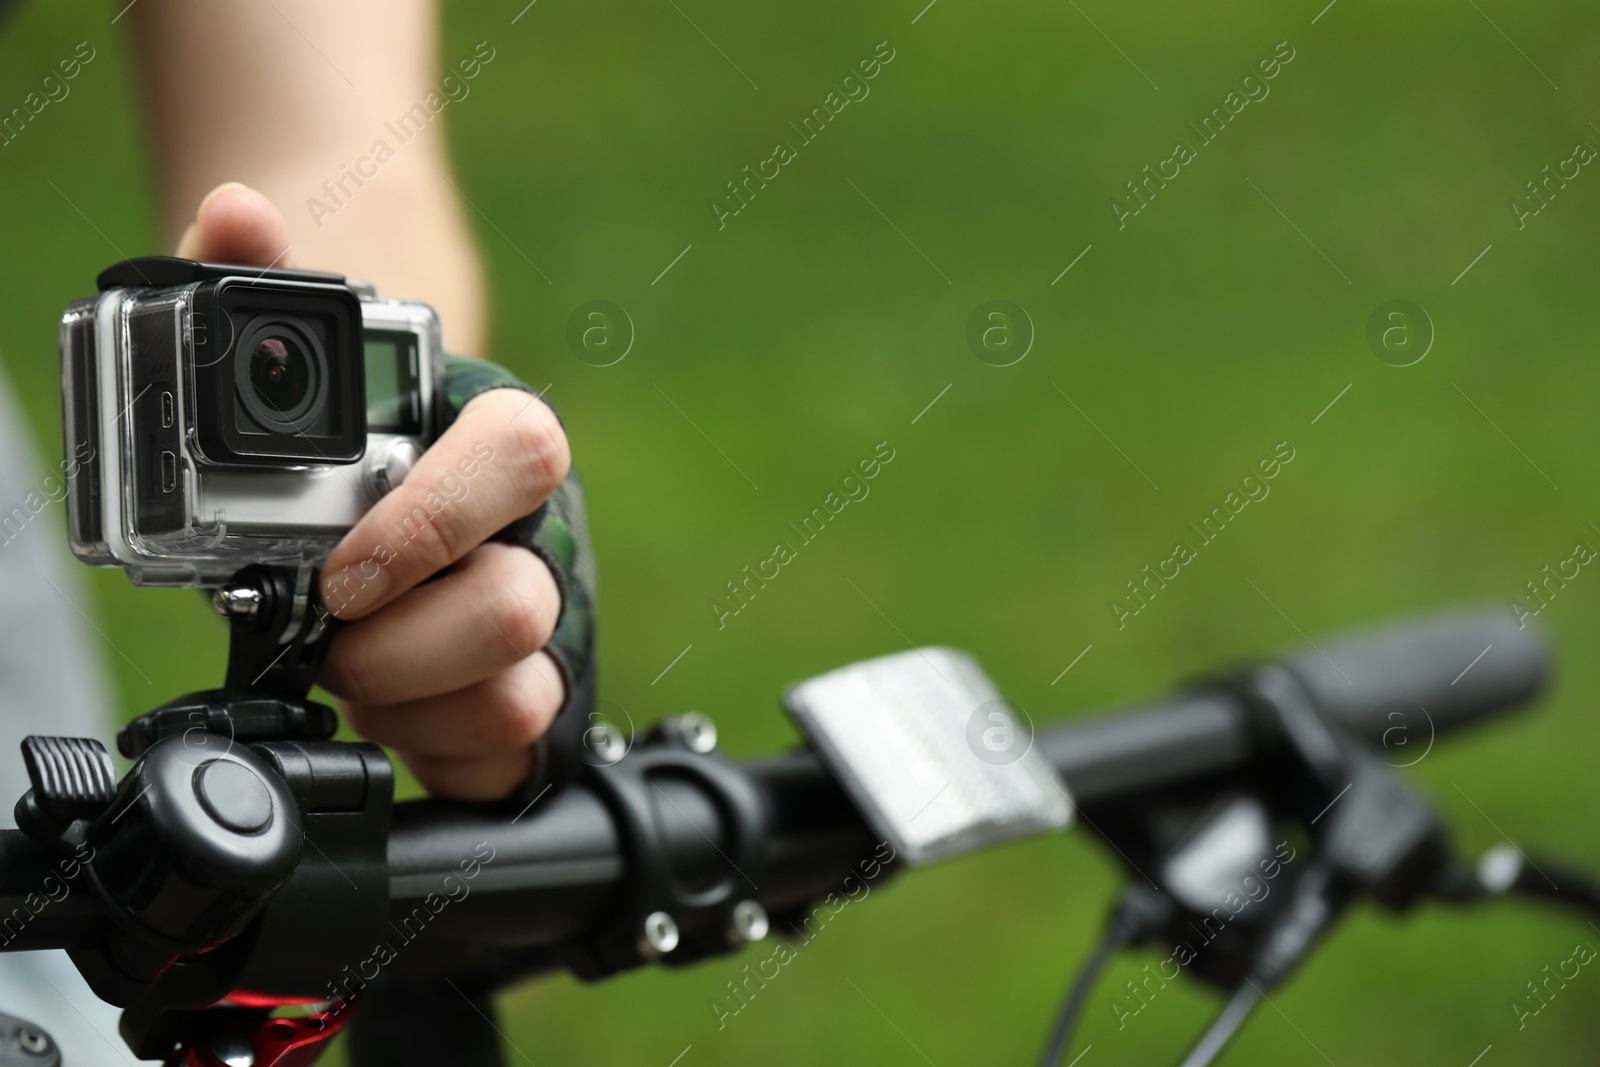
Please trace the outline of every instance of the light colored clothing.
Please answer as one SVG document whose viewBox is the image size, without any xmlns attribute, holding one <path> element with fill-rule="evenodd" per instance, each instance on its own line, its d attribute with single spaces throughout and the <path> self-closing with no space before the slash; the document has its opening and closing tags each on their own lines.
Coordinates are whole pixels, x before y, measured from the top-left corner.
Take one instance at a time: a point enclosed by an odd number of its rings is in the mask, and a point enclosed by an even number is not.
<svg viewBox="0 0 1600 1067">
<path fill-rule="evenodd" d="M 6 383 L 0 379 L 0 826 L 15 827 L 11 809 L 29 785 L 20 754 L 20 741 L 29 734 L 96 737 L 108 742 L 111 732 L 110 702 L 100 662 L 100 640 L 88 620 L 92 613 L 65 541 L 60 456 L 39 463 Z M 136 1062 L 116 1031 L 120 1011 L 95 997 L 63 951 L 0 954 L 0 1011 L 37 1024 L 51 1034 L 62 1050 L 64 1067 L 125 1067 Z"/>
<path fill-rule="evenodd" d="M 0 380 L 0 826 L 13 827 L 12 806 L 28 784 L 20 753 L 20 741 L 30 733 L 108 738 L 111 724 L 107 691 L 95 643 L 102 641 L 89 624 L 89 605 L 63 534 L 64 483 L 60 455 L 43 464 L 35 458 L 8 387 Z"/>
</svg>

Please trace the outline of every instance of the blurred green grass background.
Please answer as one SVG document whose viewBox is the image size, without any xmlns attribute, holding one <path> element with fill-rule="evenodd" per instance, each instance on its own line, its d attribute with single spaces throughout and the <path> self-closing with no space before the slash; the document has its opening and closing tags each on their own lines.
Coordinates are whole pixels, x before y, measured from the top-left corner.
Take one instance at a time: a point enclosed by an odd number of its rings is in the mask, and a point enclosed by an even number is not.
<svg viewBox="0 0 1600 1067">
<path fill-rule="evenodd" d="M 450 4 L 444 57 L 489 40 L 500 57 L 449 112 L 450 136 L 493 282 L 495 356 L 552 392 L 587 480 L 602 581 L 604 696 L 640 724 L 688 707 L 713 714 L 731 753 L 765 753 L 795 740 L 775 701 L 786 682 L 915 641 L 971 648 L 1015 702 L 1044 723 L 1150 695 L 1219 662 L 1451 603 L 1507 601 L 1581 539 L 1596 545 L 1596 245 L 1600 176 L 1589 166 L 1521 231 L 1507 201 L 1582 141 L 1600 145 L 1600 14 L 1592 4 L 1469 2 L 1174 5 L 905 3 L 789 5 L 760 10 L 715 0 L 636 4 Z M 1080 831 L 950 862 L 873 892 L 721 1031 L 708 1004 L 754 955 L 587 985 L 556 977 L 505 996 L 510 1062 L 658 1064 L 740 1064 L 1028 1062 L 1122 875 L 1103 849 Z M 1360 910 L 1247 1028 L 1226 1064 L 1469 1064 L 1590 1064 L 1600 1055 L 1600 978 L 1582 976 L 1520 1033 L 1511 1004 L 1538 973 L 1599 933 L 1526 907 L 1396 918 Z M 60 446 L 54 321 L 108 261 L 158 248 L 152 178 L 113 4 L 31 3 L 0 32 L 0 109 L 19 103 L 58 58 L 87 37 L 101 56 L 0 158 L 0 349 L 47 463 Z M 1600 865 L 1595 819 L 1600 578 L 1586 571 L 1542 613 L 1559 650 L 1560 682 L 1537 713 L 1441 746 L 1412 771 L 1475 852 L 1501 836 Z M 133 590 L 118 572 L 81 574 L 100 624 L 126 656 L 104 649 L 123 717 L 219 677 L 224 635 L 193 593 Z M 1090 1065 L 1172 1062 L 1215 1008 L 1211 993 L 1176 983 L 1119 1032 L 1111 999 L 1150 955 L 1129 957 L 1098 988 L 1077 1046 L 1093 1043 Z M 1297 448 L 1295 463 L 1124 630 L 1107 604 L 1281 440 Z M 884 440 L 897 458 L 750 606 L 719 631 L 707 603 Z M 1283 41 L 1296 58 L 1124 231 L 1107 205 Z M 896 58 L 724 231 L 708 205 L 883 40 Z M 1426 307 L 1438 336 L 1426 360 L 1404 369 L 1378 361 L 1363 337 L 1372 310 L 1399 297 Z M 599 297 L 627 308 L 638 337 L 626 360 L 602 369 L 576 359 L 563 338 L 573 309 Z M 964 339 L 972 309 L 995 298 L 1024 306 L 1038 333 L 1028 357 L 1005 369 L 979 362 Z"/>
</svg>

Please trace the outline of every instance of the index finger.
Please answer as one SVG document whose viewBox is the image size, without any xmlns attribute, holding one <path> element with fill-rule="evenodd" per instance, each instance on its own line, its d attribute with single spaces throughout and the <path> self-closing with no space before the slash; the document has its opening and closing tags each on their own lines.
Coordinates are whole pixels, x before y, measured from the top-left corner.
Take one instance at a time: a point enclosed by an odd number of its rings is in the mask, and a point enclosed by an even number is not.
<svg viewBox="0 0 1600 1067">
<path fill-rule="evenodd" d="M 356 524 L 328 557 L 322 575 L 323 604 L 338 617 L 350 620 L 368 614 L 460 558 L 508 524 L 535 511 L 566 476 L 571 459 L 564 433 L 551 408 L 518 389 L 494 389 L 471 399 L 453 425 L 423 455 L 398 487 L 383 498 Z"/>
</svg>

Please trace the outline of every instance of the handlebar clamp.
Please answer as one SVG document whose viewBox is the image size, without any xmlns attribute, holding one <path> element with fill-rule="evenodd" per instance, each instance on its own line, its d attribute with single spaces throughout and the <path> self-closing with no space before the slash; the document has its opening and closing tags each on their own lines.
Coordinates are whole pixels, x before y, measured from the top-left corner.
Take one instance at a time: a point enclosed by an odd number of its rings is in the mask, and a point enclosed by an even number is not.
<svg viewBox="0 0 1600 1067">
<path fill-rule="evenodd" d="M 715 733 L 703 716 L 689 715 L 663 723 L 642 745 L 613 763 L 587 766 L 580 780 L 592 787 L 618 821 L 631 887 L 614 920 L 567 955 L 564 962 L 584 980 L 595 980 L 651 962 L 680 965 L 732 951 L 767 934 L 767 914 L 755 898 L 764 869 L 761 847 L 770 822 L 762 799 L 747 777 L 737 772 L 714 748 Z M 673 865 L 669 836 L 689 830 L 700 835 L 717 857 L 695 870 Z M 675 791 L 686 804 L 698 793 L 701 816 L 708 801 L 722 832 L 709 835 L 673 797 Z M 714 838 L 730 843 L 727 850 L 714 845 Z"/>
</svg>

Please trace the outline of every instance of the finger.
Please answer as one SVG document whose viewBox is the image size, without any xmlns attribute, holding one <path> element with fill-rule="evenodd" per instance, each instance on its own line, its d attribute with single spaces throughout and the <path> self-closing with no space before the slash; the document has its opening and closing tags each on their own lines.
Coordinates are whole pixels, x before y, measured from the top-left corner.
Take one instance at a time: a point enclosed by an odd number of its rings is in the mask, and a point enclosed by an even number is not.
<svg viewBox="0 0 1600 1067">
<path fill-rule="evenodd" d="M 489 677 L 532 655 L 548 641 L 560 611 L 560 590 L 544 561 L 521 546 L 492 543 L 477 547 L 440 580 L 416 587 L 378 612 L 337 630 L 319 681 L 334 694 L 365 704 L 387 704 L 448 693 Z"/>
<path fill-rule="evenodd" d="M 370 509 L 331 553 L 324 567 L 321 589 L 325 606 L 341 619 L 361 618 L 462 557 L 511 522 L 534 511 L 566 475 L 570 461 L 567 443 L 559 422 L 547 406 L 519 390 L 494 389 L 471 400 L 447 432 L 427 450 L 401 484 Z"/>
<path fill-rule="evenodd" d="M 482 802 L 502 799 L 528 779 L 533 767 L 533 752 L 530 747 L 515 752 L 490 756 L 462 758 L 432 757 L 402 752 L 398 755 L 424 788 L 433 796 L 471 802 Z"/>
<path fill-rule="evenodd" d="M 446 694 L 387 705 L 351 704 L 344 709 L 352 728 L 368 739 L 416 756 L 443 759 L 458 759 L 501 755 L 529 747 L 542 736 L 566 699 L 560 673 L 548 653 L 539 652 L 486 680 Z"/>
<path fill-rule="evenodd" d="M 176 255 L 185 259 L 266 267 L 286 265 L 290 242 L 288 225 L 275 205 L 261 193 L 238 182 L 228 182 L 213 189 L 200 204 L 196 218 L 181 238 Z"/>
</svg>

